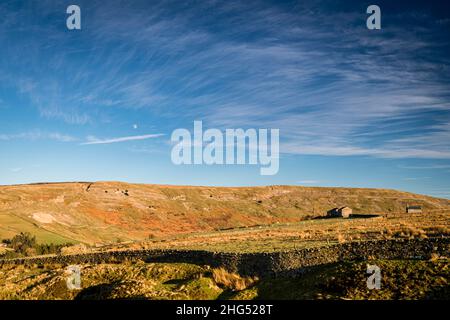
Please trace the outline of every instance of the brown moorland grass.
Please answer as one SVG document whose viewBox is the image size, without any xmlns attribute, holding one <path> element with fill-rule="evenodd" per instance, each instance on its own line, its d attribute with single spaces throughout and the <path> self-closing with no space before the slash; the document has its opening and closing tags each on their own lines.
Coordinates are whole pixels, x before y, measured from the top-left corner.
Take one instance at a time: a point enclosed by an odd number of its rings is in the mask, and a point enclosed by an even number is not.
<svg viewBox="0 0 450 320">
<path fill-rule="evenodd" d="M 448 213 L 444 212 L 429 213 L 410 215 L 400 215 L 374 218 L 342 219 L 325 219 L 302 221 L 297 223 L 285 224 L 212 232 L 200 233 L 170 237 L 132 244 L 126 247 L 143 248 L 170 248 L 199 249 L 217 251 L 231 251 L 244 252 L 269 251 L 306 248 L 345 242 L 382 239 L 409 238 L 446 237 L 450 236 L 450 221 Z"/>
<path fill-rule="evenodd" d="M 90 251 L 128 250 L 153 249 L 191 249 L 221 252 L 266 252 L 317 247 L 340 243 L 356 241 L 391 239 L 402 239 L 446 237 L 450 237 L 450 221 L 446 212 L 434 212 L 424 214 L 387 216 L 375 218 L 339 219 L 320 219 L 303 221 L 296 223 L 282 224 L 208 232 L 203 232 L 163 237 L 156 237 L 149 240 L 107 245 L 102 247 L 85 248 L 83 252 Z M 76 251 L 69 248 L 67 252 Z"/>
<path fill-rule="evenodd" d="M 218 285 L 234 291 L 239 291 L 244 290 L 250 287 L 258 281 L 258 277 L 243 277 L 236 273 L 229 272 L 223 268 L 217 268 L 212 270 L 212 276 L 214 280 Z"/>
<path fill-rule="evenodd" d="M 431 197 L 393 190 L 356 188 L 325 188 L 290 186 L 246 187 L 199 187 L 132 184 L 117 182 L 80 182 L 5 186 L 0 186 L 0 238 L 9 238 L 23 230 L 35 234 L 39 242 L 73 243 L 80 242 L 91 245 L 101 245 L 122 242 L 165 239 L 171 241 L 178 237 L 182 240 L 184 235 L 203 234 L 224 235 L 230 241 L 240 241 L 244 238 L 257 241 L 261 239 L 298 238 L 305 240 L 336 241 L 336 230 L 346 239 L 352 237 L 368 237 L 375 227 L 375 223 L 367 219 L 367 225 L 360 223 L 346 223 L 326 221 L 323 225 L 316 221 L 303 227 L 302 221 L 316 217 L 324 216 L 327 210 L 337 206 L 349 205 L 356 214 L 378 214 L 407 223 L 409 218 L 403 214 L 406 204 L 417 204 L 422 206 L 426 215 L 438 220 L 434 224 L 427 220 L 415 227 L 424 231 L 423 235 L 446 232 L 447 225 L 438 214 L 449 215 L 450 201 Z M 403 231 L 389 221 L 381 221 L 379 227 L 386 222 L 387 234 Z M 253 228 L 251 226 L 262 226 L 261 230 Z M 221 233 L 227 228 L 231 233 Z M 396 235 L 407 237 L 410 233 Z M 342 223 L 344 230 L 337 230 Z M 414 217 L 418 222 L 422 217 Z M 351 230 L 351 225 L 355 228 L 360 230 Z"/>
</svg>

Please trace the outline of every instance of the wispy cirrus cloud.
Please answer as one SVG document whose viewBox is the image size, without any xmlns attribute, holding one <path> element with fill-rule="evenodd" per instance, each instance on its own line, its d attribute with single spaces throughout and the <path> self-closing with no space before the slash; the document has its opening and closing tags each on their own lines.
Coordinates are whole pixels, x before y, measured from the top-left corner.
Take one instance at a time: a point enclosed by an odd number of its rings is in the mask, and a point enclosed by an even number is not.
<svg viewBox="0 0 450 320">
<path fill-rule="evenodd" d="M 415 181 L 427 179 L 431 179 L 431 177 L 409 177 L 402 179 L 405 181 Z"/>
<path fill-rule="evenodd" d="M 163 134 L 149 134 L 145 135 L 139 135 L 133 136 L 119 137 L 108 139 L 100 139 L 90 136 L 87 140 L 89 141 L 81 143 L 81 145 L 88 145 L 105 144 L 109 144 L 123 142 L 134 141 L 151 139 L 156 138 L 163 136 L 165 135 Z"/>
<path fill-rule="evenodd" d="M 422 165 L 418 166 L 412 165 L 399 165 L 398 167 L 402 169 L 419 170 L 426 170 L 445 169 L 450 169 L 450 165 L 436 164 L 430 164 L 428 165 Z"/>
<path fill-rule="evenodd" d="M 0 73 L 8 77 L 18 92 L 28 97 L 42 117 L 81 125 L 116 117 L 122 111 L 148 114 L 166 124 L 168 130 L 195 120 L 204 120 L 207 125 L 224 128 L 248 127 L 281 128 L 281 153 L 332 156 L 361 156 L 391 158 L 450 159 L 450 63 L 448 22 L 429 15 L 406 10 L 401 13 L 383 11 L 383 21 L 392 21 L 379 32 L 368 31 L 365 27 L 365 9 L 355 3 L 354 10 L 343 10 L 333 7 L 333 1 L 297 2 L 292 7 L 261 1 L 202 1 L 194 6 L 174 1 L 166 1 L 155 3 L 113 1 L 107 6 L 95 1 L 81 1 L 81 6 L 87 10 L 89 27 L 80 32 L 71 34 L 48 23 L 20 28 L 20 13 L 10 16 L 2 22 L 6 29 L 17 28 L 24 39 L 8 47 L 7 58 L 0 65 Z M 54 14 L 60 9 L 43 2 L 37 6 L 44 17 Z M 34 48 L 32 56 L 22 48 Z M 9 12 L 4 4 L 0 9 Z"/>
<path fill-rule="evenodd" d="M 55 132 L 47 133 L 49 132 L 43 132 L 39 130 L 34 130 L 36 131 L 32 131 L 12 134 L 0 134 L 0 141 L 23 140 L 52 140 L 62 142 L 73 142 L 78 140 L 77 138 L 72 136 Z"/>
</svg>

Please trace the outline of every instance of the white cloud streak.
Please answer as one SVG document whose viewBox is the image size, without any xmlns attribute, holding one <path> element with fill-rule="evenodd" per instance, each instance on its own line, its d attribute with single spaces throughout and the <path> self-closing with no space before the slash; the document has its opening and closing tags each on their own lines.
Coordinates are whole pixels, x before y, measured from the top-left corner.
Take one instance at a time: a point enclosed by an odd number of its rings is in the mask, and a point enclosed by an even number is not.
<svg viewBox="0 0 450 320">
<path fill-rule="evenodd" d="M 108 139 L 98 139 L 94 137 L 88 137 L 88 141 L 83 143 L 80 144 L 82 145 L 90 145 L 105 144 L 109 144 L 123 142 L 134 141 L 151 139 L 156 138 L 163 136 L 165 135 L 163 134 L 149 134 L 145 135 L 129 136 L 124 137 L 120 137 Z"/>
</svg>

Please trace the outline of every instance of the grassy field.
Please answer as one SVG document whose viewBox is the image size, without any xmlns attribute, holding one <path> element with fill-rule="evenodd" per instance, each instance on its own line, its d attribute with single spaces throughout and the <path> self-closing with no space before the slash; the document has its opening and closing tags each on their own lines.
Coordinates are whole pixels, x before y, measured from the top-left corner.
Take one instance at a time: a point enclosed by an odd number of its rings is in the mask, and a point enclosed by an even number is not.
<svg viewBox="0 0 450 320">
<path fill-rule="evenodd" d="M 235 229 L 211 232 L 197 233 L 167 237 L 136 243 L 123 245 L 122 248 L 147 249 L 166 249 L 170 248 L 193 249 L 225 252 L 265 252 L 316 247 L 331 244 L 365 240 L 402 238 L 420 238 L 450 236 L 450 221 L 448 212 L 436 212 L 428 214 L 400 215 L 392 215 L 383 217 L 371 218 L 343 219 L 321 219 L 309 220 L 293 223 Z"/>
<path fill-rule="evenodd" d="M 37 241 L 40 243 L 52 243 L 56 244 L 71 243 L 77 243 L 78 241 L 45 229 L 41 226 L 28 219 L 9 213 L 0 213 L 0 239 L 10 239 L 17 234 L 21 232 L 28 232 L 36 237 Z"/>
<path fill-rule="evenodd" d="M 158 237 L 143 241 L 132 241 L 96 246 L 76 245 L 72 248 L 64 249 L 64 252 L 71 253 L 93 252 L 109 250 L 170 249 L 189 249 L 222 252 L 269 252 L 318 247 L 341 243 L 357 241 L 401 238 L 405 239 L 450 236 L 450 220 L 447 212 L 433 212 L 433 213 L 409 215 L 402 214 L 367 218 L 343 219 L 319 219 L 307 220 L 294 223 L 275 224 L 262 226 L 203 232 L 195 232 L 188 234 L 171 235 Z M 38 242 L 51 243 L 76 243 L 76 241 L 62 237 L 38 227 L 23 229 L 37 236 Z M 4 237 L 11 236 L 13 232 L 0 234 Z"/>
<path fill-rule="evenodd" d="M 447 212 L 432 212 L 434 213 L 407 215 L 403 214 L 365 218 L 345 219 L 317 219 L 301 221 L 296 223 L 289 223 L 204 232 L 156 237 L 143 241 L 132 241 L 96 246 L 76 245 L 71 248 L 65 248 L 63 252 L 72 253 L 78 253 L 114 250 L 167 249 L 189 249 L 222 252 L 269 252 L 318 247 L 356 241 L 391 239 L 402 239 L 446 237 L 450 237 L 450 220 Z M 65 241 L 60 239 L 48 238 L 48 241 Z"/>
<path fill-rule="evenodd" d="M 271 278 L 261 279 L 244 277 L 226 272 L 222 269 L 212 269 L 208 267 L 186 264 L 139 263 L 90 265 L 83 265 L 81 271 L 82 290 L 68 290 L 66 284 L 67 275 L 64 267 L 56 265 L 38 266 L 2 266 L 0 274 L 0 299 L 172 299 L 242 299 L 246 300 L 255 299 L 448 299 L 450 295 L 448 280 L 450 276 L 448 260 L 426 261 L 394 261 L 376 260 L 369 263 L 379 265 L 382 271 L 381 290 L 368 290 L 366 284 L 366 263 L 361 262 L 336 264 L 319 267 L 299 278 Z"/>
</svg>

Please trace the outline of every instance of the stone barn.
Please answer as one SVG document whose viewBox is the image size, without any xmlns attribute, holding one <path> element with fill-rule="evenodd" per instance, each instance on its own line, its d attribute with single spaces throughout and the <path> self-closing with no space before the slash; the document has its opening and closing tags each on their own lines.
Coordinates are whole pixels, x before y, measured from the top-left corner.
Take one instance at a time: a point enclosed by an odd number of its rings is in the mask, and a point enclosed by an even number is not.
<svg viewBox="0 0 450 320">
<path fill-rule="evenodd" d="M 346 206 L 343 207 L 335 208 L 334 208 L 328 211 L 327 213 L 327 217 L 336 217 L 349 218 L 349 217 L 352 213 L 352 209 Z"/>
<path fill-rule="evenodd" d="M 420 206 L 414 205 L 416 206 L 411 206 L 407 205 L 406 209 L 406 213 L 422 213 L 422 207 Z"/>
</svg>

